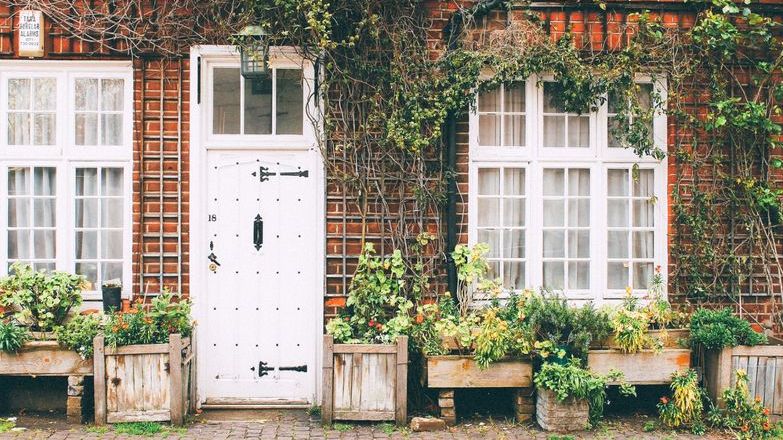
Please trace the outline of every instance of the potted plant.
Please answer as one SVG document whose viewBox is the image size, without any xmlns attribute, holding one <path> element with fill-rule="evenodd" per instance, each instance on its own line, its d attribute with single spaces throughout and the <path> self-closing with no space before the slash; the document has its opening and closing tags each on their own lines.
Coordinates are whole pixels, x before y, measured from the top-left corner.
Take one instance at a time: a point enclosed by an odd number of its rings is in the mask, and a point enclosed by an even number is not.
<svg viewBox="0 0 783 440">
<path fill-rule="evenodd" d="M 660 271 L 657 267 L 645 302 L 632 295 L 629 287 L 628 294 L 620 306 L 610 311 L 611 336 L 593 344 L 588 354 L 588 364 L 592 370 L 600 374 L 606 374 L 613 368 L 624 373 L 625 380 L 634 384 L 669 384 L 674 372 L 687 370 L 690 366 L 691 351 L 688 344 L 687 314 L 674 310 L 663 296 L 663 281 Z M 651 365 L 655 368 L 638 368 L 640 365 Z"/>
<path fill-rule="evenodd" d="M 60 346 L 52 333 L 68 319 L 70 312 L 81 304 L 81 291 L 84 281 L 81 276 L 60 272 L 37 272 L 27 265 L 17 263 L 12 266 L 10 275 L 0 279 L 0 300 L 10 315 L 0 321 L 0 375 L 29 376 L 68 376 L 69 382 L 67 404 L 68 421 L 82 422 L 82 395 L 84 376 L 93 375 L 93 363 L 70 349 Z"/>
<path fill-rule="evenodd" d="M 745 371 L 751 379 L 747 385 L 752 396 L 761 396 L 763 404 L 769 407 L 775 416 L 783 416 L 782 406 L 774 403 L 783 400 L 783 391 L 779 384 L 783 382 L 783 342 L 775 338 L 769 338 L 762 333 L 756 332 L 748 321 L 736 315 L 728 308 L 716 310 L 701 308 L 693 313 L 690 323 L 691 333 L 691 345 L 695 350 L 699 350 L 704 373 L 704 383 L 708 396 L 722 408 L 726 405 L 721 393 L 732 385 L 732 379 L 739 369 Z"/>
<path fill-rule="evenodd" d="M 121 297 L 122 293 L 122 285 L 119 279 L 105 281 L 102 285 L 102 293 L 103 311 L 106 313 L 121 310 L 122 305 L 122 301 Z"/>
<path fill-rule="evenodd" d="M 536 409 L 536 419 L 541 428 L 547 431 L 559 431 L 564 432 L 582 430 L 594 426 L 596 422 L 602 418 L 606 396 L 606 388 L 610 382 L 619 382 L 621 394 L 636 396 L 635 388 L 626 384 L 622 380 L 622 373 L 614 371 L 604 376 L 596 374 L 581 367 L 581 360 L 574 358 L 564 363 L 544 362 L 539 371 L 535 375 L 534 381 L 537 388 Z"/>
<path fill-rule="evenodd" d="M 360 257 L 357 268 L 351 283 L 346 306 L 337 317 L 330 320 L 326 326 L 327 333 L 324 338 L 323 393 L 322 418 L 326 424 L 336 420 L 394 420 L 402 426 L 407 420 L 407 384 L 408 334 L 412 324 L 411 311 L 413 307 L 412 294 L 406 281 L 407 267 L 400 251 L 396 249 L 390 257 L 376 256 L 373 244 L 367 243 Z M 342 393 L 346 389 L 359 390 L 353 393 Z M 361 396 L 377 396 L 372 400 Z"/>
<path fill-rule="evenodd" d="M 195 408 L 194 363 L 192 336 L 194 325 L 190 315 L 191 307 L 190 301 L 177 295 L 165 291 L 148 301 L 140 298 L 128 312 L 115 312 L 107 316 L 103 331 L 94 338 L 92 347 L 95 373 L 95 424 L 126 422 L 157 421 L 170 421 L 174 424 L 182 424 L 187 413 Z M 83 343 L 94 327 L 94 318 L 85 317 L 79 326 L 84 336 L 73 335 L 74 345 L 81 346 L 83 350 L 90 350 Z M 144 387 L 136 386 L 143 381 Z"/>
</svg>

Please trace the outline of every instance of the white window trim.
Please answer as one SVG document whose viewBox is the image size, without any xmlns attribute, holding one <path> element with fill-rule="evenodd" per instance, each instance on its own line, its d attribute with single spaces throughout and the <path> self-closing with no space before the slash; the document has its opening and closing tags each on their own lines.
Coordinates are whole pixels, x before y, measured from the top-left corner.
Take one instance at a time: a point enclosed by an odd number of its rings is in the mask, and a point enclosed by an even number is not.
<svg viewBox="0 0 783 440">
<path fill-rule="evenodd" d="M 4 85 L 0 97 L 0 194 L 7 194 L 7 175 L 9 167 L 56 167 L 56 216 L 56 270 L 75 272 L 75 203 L 75 168 L 80 167 L 103 168 L 124 168 L 123 237 L 123 298 L 130 298 L 132 289 L 132 241 L 133 109 L 133 71 L 131 62 L 97 61 L 39 61 L 9 60 L 0 62 L 0 84 L 6 84 L 7 78 L 22 77 L 57 77 L 57 103 L 56 142 L 54 146 L 39 147 L 26 145 L 19 148 L 7 145 L 7 92 Z M 119 78 L 125 80 L 123 110 L 123 143 L 118 146 L 75 146 L 74 92 L 74 79 L 83 77 L 96 78 Z M 0 208 L 0 274 L 6 274 L 8 265 L 7 204 L 4 200 Z M 82 292 L 84 300 L 102 300 L 100 286 L 95 286 L 97 290 Z"/>
<path fill-rule="evenodd" d="M 526 255 L 525 282 L 529 288 L 538 288 L 543 285 L 542 236 L 542 170 L 547 167 L 570 168 L 589 168 L 591 172 L 591 186 L 590 287 L 589 291 L 568 292 L 568 297 L 575 301 L 612 302 L 623 299 L 625 292 L 608 291 L 606 270 L 607 252 L 606 178 L 608 169 L 624 167 L 631 168 L 636 165 L 640 168 L 654 170 L 654 190 L 658 199 L 655 205 L 655 265 L 660 265 L 666 295 L 668 252 L 668 157 L 661 160 L 649 157 L 640 158 L 631 149 L 609 149 L 607 145 L 607 105 L 605 101 L 591 116 L 590 147 L 586 154 L 574 154 L 575 148 L 542 148 L 543 118 L 539 109 L 543 108 L 543 89 L 540 85 L 540 78 L 550 80 L 552 76 L 529 77 L 526 89 L 527 129 L 527 148 L 510 147 L 502 148 L 481 147 L 478 143 L 478 114 L 473 108 L 469 113 L 468 234 L 469 245 L 477 244 L 477 203 L 478 169 L 484 167 L 520 167 L 526 169 L 526 194 L 528 202 L 526 209 Z M 653 124 L 655 145 L 666 152 L 667 143 L 667 118 L 663 112 L 657 112 Z M 654 79 L 648 76 L 639 76 L 637 82 L 653 82 L 655 90 L 666 104 L 666 80 Z M 634 295 L 643 295 L 641 291 L 634 291 Z M 560 150 L 556 155 L 550 150 Z"/>
<path fill-rule="evenodd" d="M 311 123 L 309 115 L 318 115 L 313 95 L 314 79 L 314 68 L 312 62 L 304 58 L 292 48 L 286 47 L 270 47 L 269 64 L 270 69 L 301 69 L 303 80 L 303 125 L 303 131 L 301 135 L 255 134 L 251 135 L 239 134 L 212 134 L 213 121 L 212 108 L 204 105 L 200 119 L 202 125 L 208 128 L 202 140 L 206 148 L 225 148 L 230 149 L 255 148 L 301 149 L 303 145 L 310 145 L 315 143 L 317 139 L 316 127 Z M 205 76 L 201 87 L 202 102 L 213 102 L 212 95 L 212 80 L 214 76 L 214 69 L 223 67 L 236 68 L 240 67 L 239 53 L 234 46 L 213 46 L 211 50 L 201 55 L 210 57 L 203 60 L 202 71 Z M 276 81 L 273 81 L 273 106 L 276 105 L 274 92 L 277 86 Z M 244 118 L 244 111 L 240 111 L 240 118 Z M 273 127 L 275 122 L 276 116 L 273 111 Z M 240 81 L 242 91 L 244 89 L 243 81 Z"/>
</svg>

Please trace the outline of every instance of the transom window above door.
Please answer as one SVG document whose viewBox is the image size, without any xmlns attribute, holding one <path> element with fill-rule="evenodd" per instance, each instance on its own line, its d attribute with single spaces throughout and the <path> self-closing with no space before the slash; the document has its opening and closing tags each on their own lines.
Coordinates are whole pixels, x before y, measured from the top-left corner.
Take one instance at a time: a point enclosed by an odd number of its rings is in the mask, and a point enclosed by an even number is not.
<svg viewBox="0 0 783 440">
<path fill-rule="evenodd" d="M 109 280 L 120 280 L 127 296 L 130 292 L 131 228 L 132 125 L 133 77 L 130 63 L 100 62 L 67 62 L 57 63 L 0 61 L 0 195 L 0 274 L 7 272 L 14 263 L 30 264 L 35 270 L 62 270 L 83 275 L 88 283 L 84 293 L 86 298 L 100 298 L 101 284 Z"/>
<path fill-rule="evenodd" d="M 304 122 L 304 94 L 302 70 L 290 68 L 272 68 L 268 77 L 256 79 L 246 79 L 241 76 L 239 67 L 228 67 L 216 66 L 212 69 L 211 97 L 212 135 L 302 135 Z"/>
<path fill-rule="evenodd" d="M 612 95 L 595 110 L 582 114 L 565 112 L 560 102 L 559 90 L 553 82 L 531 79 L 505 84 L 495 90 L 479 93 L 475 112 L 470 115 L 469 239 L 473 243 L 487 243 L 490 247 L 489 259 L 492 275 L 501 279 L 507 292 L 529 288 L 544 288 L 580 300 L 621 300 L 629 291 L 640 297 L 646 293 L 658 265 L 666 267 L 666 162 L 647 157 L 640 158 L 622 146 L 612 134 L 622 130 L 616 113 L 626 100 Z M 652 109 L 653 94 L 666 98 L 664 85 L 647 80 L 639 83 L 636 91 L 643 108 Z M 657 111 L 647 129 L 656 146 L 665 151 L 666 117 Z M 629 124 L 639 123 L 632 119 L 623 121 Z"/>
</svg>

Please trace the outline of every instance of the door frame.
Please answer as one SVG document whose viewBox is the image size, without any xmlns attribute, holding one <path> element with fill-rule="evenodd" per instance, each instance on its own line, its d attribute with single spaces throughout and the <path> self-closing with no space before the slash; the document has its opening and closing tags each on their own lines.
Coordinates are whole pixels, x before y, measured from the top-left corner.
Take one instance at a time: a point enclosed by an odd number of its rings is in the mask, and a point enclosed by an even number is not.
<svg viewBox="0 0 783 440">
<path fill-rule="evenodd" d="M 190 128 L 189 132 L 190 154 L 190 232 L 189 274 L 190 297 L 193 302 L 193 315 L 196 321 L 206 322 L 208 311 L 201 300 L 206 300 L 206 262 L 208 241 L 206 237 L 207 209 L 207 150 L 288 151 L 309 151 L 317 156 L 317 167 L 312 171 L 316 186 L 317 257 L 316 273 L 320 283 L 313 293 L 315 329 L 312 336 L 315 340 L 314 367 L 311 374 L 315 375 L 311 404 L 319 404 L 321 400 L 323 343 L 325 276 L 326 265 L 325 170 L 318 141 L 322 131 L 314 90 L 316 73 L 312 62 L 304 59 L 293 47 L 271 47 L 270 52 L 270 64 L 276 66 L 294 66 L 303 68 L 305 111 L 302 136 L 259 135 L 253 136 L 210 136 L 208 131 L 212 125 L 210 109 L 201 103 L 210 103 L 211 94 L 208 85 L 210 65 L 218 63 L 235 63 L 239 68 L 239 53 L 235 46 L 222 45 L 192 46 L 190 53 Z M 205 358 L 197 356 L 197 384 L 205 383 L 206 377 Z M 206 397 L 197 385 L 197 404 L 201 407 Z M 205 353 L 204 338 L 197 338 L 197 350 Z"/>
</svg>

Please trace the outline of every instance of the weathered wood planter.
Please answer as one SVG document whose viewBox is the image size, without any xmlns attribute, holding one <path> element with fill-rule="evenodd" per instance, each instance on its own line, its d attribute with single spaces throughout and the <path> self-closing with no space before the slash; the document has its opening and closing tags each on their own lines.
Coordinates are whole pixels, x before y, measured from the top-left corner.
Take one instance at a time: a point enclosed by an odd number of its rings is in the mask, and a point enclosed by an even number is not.
<svg viewBox="0 0 783 440">
<path fill-rule="evenodd" d="M 659 351 L 649 349 L 640 351 L 636 353 L 626 353 L 616 348 L 613 338 L 609 338 L 588 351 L 588 367 L 597 374 L 606 375 L 613 369 L 621 371 L 624 375 L 623 380 L 629 384 L 644 385 L 666 384 L 670 383 L 672 374 L 678 371 L 684 371 L 690 368 L 691 358 L 691 349 L 679 347 L 679 341 L 689 337 L 689 331 L 685 329 L 672 329 L 668 330 L 650 330 L 649 335 L 663 341 L 663 349 Z"/>
<path fill-rule="evenodd" d="M 113 348 L 105 345 L 103 336 L 96 337 L 94 341 L 95 401 L 95 423 L 99 425 L 110 423 L 148 421 L 169 421 L 173 424 L 181 425 L 187 412 L 195 410 L 195 345 L 191 343 L 191 338 L 183 338 L 178 334 L 172 334 L 168 344 L 129 345 Z"/>
<path fill-rule="evenodd" d="M 493 362 L 486 370 L 481 370 L 471 356 L 457 355 L 447 355 L 443 356 L 430 356 L 426 358 L 425 369 L 423 376 L 426 380 L 425 387 L 439 389 L 439 400 L 440 414 L 447 424 L 452 425 L 456 423 L 456 415 L 454 399 L 455 389 L 474 388 L 514 388 L 514 404 L 516 417 L 518 421 L 522 422 L 531 420 L 534 410 L 532 377 L 533 373 L 532 363 L 529 359 L 519 358 L 508 358 Z"/>
<path fill-rule="evenodd" d="M 91 359 L 84 360 L 74 351 L 62 347 L 55 341 L 32 341 L 24 344 L 18 353 L 12 354 L 0 351 L 0 375 L 19 376 L 68 376 L 66 410 L 68 423 L 82 423 L 83 413 L 82 401 L 84 384 L 84 376 L 93 376 L 93 363 Z"/>
<path fill-rule="evenodd" d="M 578 399 L 571 397 L 566 399 L 562 402 L 558 400 L 554 392 L 548 389 L 538 388 L 536 402 L 536 420 L 540 427 L 546 431 L 566 432 L 583 430 L 587 427 L 589 420 L 589 405 L 587 399 Z"/>
<path fill-rule="evenodd" d="M 741 369 L 747 371 L 750 398 L 759 397 L 775 419 L 783 418 L 783 341 L 771 339 L 772 345 L 727 347 L 721 350 L 708 350 L 704 352 L 704 383 L 710 398 L 722 408 L 725 404 L 721 398 L 723 391 L 735 385 L 736 381 L 735 371 Z"/>
<path fill-rule="evenodd" d="M 332 336 L 325 335 L 324 340 L 322 421 L 328 424 L 335 420 L 363 420 L 370 421 L 393 420 L 399 425 L 404 425 L 407 421 L 408 338 L 404 336 L 398 337 L 396 345 L 370 344 L 335 344 Z"/>
</svg>

